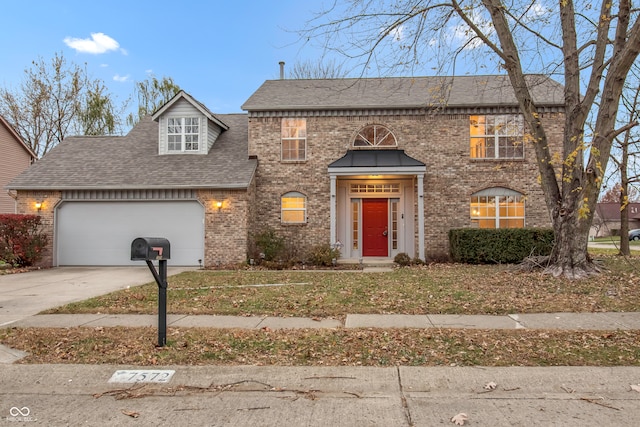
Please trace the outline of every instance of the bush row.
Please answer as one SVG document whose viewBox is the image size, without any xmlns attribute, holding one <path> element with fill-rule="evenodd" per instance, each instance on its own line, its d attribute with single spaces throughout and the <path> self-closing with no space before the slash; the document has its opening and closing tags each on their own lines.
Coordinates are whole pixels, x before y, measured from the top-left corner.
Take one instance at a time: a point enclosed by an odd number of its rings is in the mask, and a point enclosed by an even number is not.
<svg viewBox="0 0 640 427">
<path fill-rule="evenodd" d="M 494 263 L 519 263 L 529 256 L 545 256 L 550 254 L 554 244 L 554 234 L 552 229 L 540 228 L 523 228 L 519 229 L 453 229 L 449 231 L 450 253 L 451 259 L 456 262 L 475 264 Z"/>
<path fill-rule="evenodd" d="M 248 255 L 249 263 L 275 269 L 289 268 L 297 264 L 306 264 L 316 266 L 332 266 L 334 261 L 340 257 L 340 250 L 331 247 L 329 244 L 321 244 L 304 250 L 299 247 L 299 242 L 294 239 L 288 239 L 280 235 L 274 229 L 268 229 L 252 236 Z"/>
<path fill-rule="evenodd" d="M 19 267 L 31 266 L 41 259 L 42 253 L 48 242 L 48 238 L 41 230 L 41 217 L 34 215 L 0 214 L 0 261 Z"/>
</svg>

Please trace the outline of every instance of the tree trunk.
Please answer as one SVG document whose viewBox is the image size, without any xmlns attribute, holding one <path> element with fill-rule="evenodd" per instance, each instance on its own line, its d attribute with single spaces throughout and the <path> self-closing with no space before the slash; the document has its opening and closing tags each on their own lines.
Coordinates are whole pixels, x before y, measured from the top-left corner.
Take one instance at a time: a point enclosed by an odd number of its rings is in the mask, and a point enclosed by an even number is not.
<svg viewBox="0 0 640 427">
<path fill-rule="evenodd" d="M 624 256 L 629 256 L 630 252 L 629 239 L 628 235 L 629 231 L 629 227 L 628 204 L 629 200 L 628 196 L 629 182 L 627 171 L 628 163 L 628 149 L 629 145 L 627 137 L 622 145 L 622 156 L 620 170 L 621 177 L 620 198 L 620 207 L 621 205 L 620 214 L 620 240 L 619 255 Z M 626 135 L 630 135 L 628 131 Z"/>
<path fill-rule="evenodd" d="M 549 265 L 544 272 L 551 274 L 555 277 L 562 276 L 571 279 L 578 279 L 585 278 L 600 272 L 600 270 L 592 261 L 588 253 L 588 233 L 589 221 L 578 218 L 579 212 L 576 210 L 562 216 L 558 215 L 554 220 L 554 224 L 555 244 L 550 257 Z M 583 228 L 587 228 L 586 232 Z"/>
</svg>

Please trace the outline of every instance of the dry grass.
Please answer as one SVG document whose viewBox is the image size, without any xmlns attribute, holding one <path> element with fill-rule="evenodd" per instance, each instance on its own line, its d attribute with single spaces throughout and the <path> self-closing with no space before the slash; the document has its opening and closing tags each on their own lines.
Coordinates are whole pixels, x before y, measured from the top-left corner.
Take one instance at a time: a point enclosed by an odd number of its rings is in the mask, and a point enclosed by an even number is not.
<svg viewBox="0 0 640 427">
<path fill-rule="evenodd" d="M 86 328 L 52 329 L 40 328 L 0 330 L 0 343 L 30 353 L 21 363 L 58 363 L 152 365 L 268 365 L 291 366 L 298 365 L 343 366 L 555 366 L 561 365 L 594 366 L 640 365 L 640 331 L 579 331 L 414 329 L 383 329 L 253 330 L 224 330 L 200 328 L 169 328 L 167 346 L 160 348 L 155 347 L 157 332 L 155 328 L 115 328 Z"/>
<path fill-rule="evenodd" d="M 513 313 L 559 312 L 636 311 L 640 305 L 640 258 L 627 259 L 608 255 L 602 262 L 609 272 L 587 280 L 569 281 L 538 273 L 519 273 L 511 266 L 480 266 L 456 264 L 435 264 L 418 268 L 397 269 L 389 273 L 368 273 L 345 271 L 203 271 L 187 272 L 169 278 L 168 312 L 175 314 L 195 314 L 293 316 L 342 318 L 346 314 L 488 314 L 497 315 Z M 142 313 L 152 314 L 157 312 L 157 284 L 149 284 L 51 310 L 47 313 L 107 313 L 111 314 Z"/>
<path fill-rule="evenodd" d="M 409 365 L 424 366 L 452 365 L 463 366 L 640 365 L 640 331 L 581 331 L 413 329 L 224 330 L 191 328 L 169 328 L 166 347 L 156 348 L 156 328 L 101 328 L 13 328 L 0 330 L 0 343 L 30 353 L 21 363 L 107 363 L 136 365 L 219 364 L 365 366 Z M 640 258 L 627 259 L 604 255 L 602 262 L 609 272 L 587 280 L 572 282 L 535 273 L 519 273 L 507 266 L 478 266 L 443 264 L 396 270 L 390 273 L 332 272 L 203 271 L 185 273 L 169 278 L 169 313 L 334 317 L 341 318 L 350 313 L 436 314 L 440 313 L 487 314 L 554 312 L 637 311 L 640 306 Z M 50 313 L 157 313 L 157 285 L 150 284 L 56 309 Z"/>
</svg>

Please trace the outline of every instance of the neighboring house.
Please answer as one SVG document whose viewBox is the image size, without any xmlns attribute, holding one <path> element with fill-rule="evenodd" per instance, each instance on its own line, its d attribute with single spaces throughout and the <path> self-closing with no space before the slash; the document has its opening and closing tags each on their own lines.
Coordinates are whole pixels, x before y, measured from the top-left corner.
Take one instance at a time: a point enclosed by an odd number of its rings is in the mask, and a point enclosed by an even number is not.
<svg viewBox="0 0 640 427">
<path fill-rule="evenodd" d="M 13 196 L 4 188 L 10 181 L 29 167 L 37 158 L 36 154 L 26 144 L 10 124 L 0 115 L 0 214 L 12 213 L 16 213 L 17 204 Z"/>
<path fill-rule="evenodd" d="M 614 202 L 612 203 L 598 203 L 590 232 L 590 236 L 595 237 L 620 236 L 621 218 L 620 203 Z M 640 203 L 628 203 L 626 210 L 629 220 L 629 230 L 640 229 Z"/>
<path fill-rule="evenodd" d="M 316 245 L 330 244 L 340 248 L 342 260 L 392 259 L 400 251 L 422 259 L 439 259 L 448 256 L 448 231 L 453 228 L 472 227 L 502 228 L 551 226 L 538 179 L 535 156 L 507 76 L 467 76 L 451 78 L 438 77 L 267 81 L 241 106 L 248 114 L 215 115 L 183 91 L 123 137 L 76 137 L 67 139 L 9 185 L 18 193 L 19 211 L 33 213 L 36 202 L 44 202 L 40 211 L 54 237 L 48 262 L 54 265 L 128 265 L 130 244 L 135 237 L 167 237 L 171 243 L 171 265 L 202 265 L 209 267 L 247 261 L 250 235 L 273 229 L 301 252 Z M 529 76 L 532 93 L 548 135 L 552 153 L 560 150 L 564 124 L 563 87 L 542 76 Z"/>
</svg>

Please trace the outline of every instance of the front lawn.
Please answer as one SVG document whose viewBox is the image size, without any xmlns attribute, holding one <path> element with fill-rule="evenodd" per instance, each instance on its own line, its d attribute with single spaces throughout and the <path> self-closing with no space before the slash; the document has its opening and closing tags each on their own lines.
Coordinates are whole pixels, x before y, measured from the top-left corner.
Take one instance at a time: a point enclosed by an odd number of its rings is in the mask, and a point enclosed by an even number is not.
<svg viewBox="0 0 640 427">
<path fill-rule="evenodd" d="M 544 366 L 570 365 L 589 366 L 640 366 L 640 331 L 615 331 L 489 330 L 436 328 L 420 329 L 338 328 L 334 329 L 256 330 L 170 327 L 167 332 L 167 346 L 156 348 L 157 328 L 77 327 L 73 328 L 0 328 L 0 343 L 27 352 L 28 356 L 18 363 L 74 363 L 139 365 L 254 365 L 379 366 L 402 365 L 425 366 Z M 386 273 L 323 271 L 200 271 L 183 273 L 169 278 L 168 309 L 169 313 L 330 317 L 342 318 L 349 313 L 380 313 L 431 314 L 440 313 L 489 314 L 554 312 L 636 311 L 640 305 L 640 257 L 626 258 L 604 254 L 611 251 L 598 251 L 602 264 L 608 271 L 597 277 L 581 281 L 555 279 L 539 273 L 519 273 L 511 266 L 480 266 L 445 264 L 399 269 Z M 157 284 L 149 284 L 52 310 L 48 313 L 157 313 Z"/>
<path fill-rule="evenodd" d="M 278 316 L 325 317 L 343 318 L 346 314 L 376 313 L 385 314 L 493 314 L 556 312 L 636 311 L 640 305 L 640 257 L 627 258 L 602 255 L 601 264 L 609 271 L 588 280 L 574 281 L 558 279 L 539 273 L 523 273 L 515 271 L 514 266 L 498 265 L 433 264 L 428 266 L 396 269 L 387 273 L 364 273 L 357 271 L 192 271 L 169 277 L 168 300 L 168 313 L 177 314 L 259 315 Z M 47 313 L 98 313 L 121 314 L 141 313 L 152 314 L 157 312 L 157 284 L 149 283 L 144 285 L 47 311 Z"/>
</svg>

